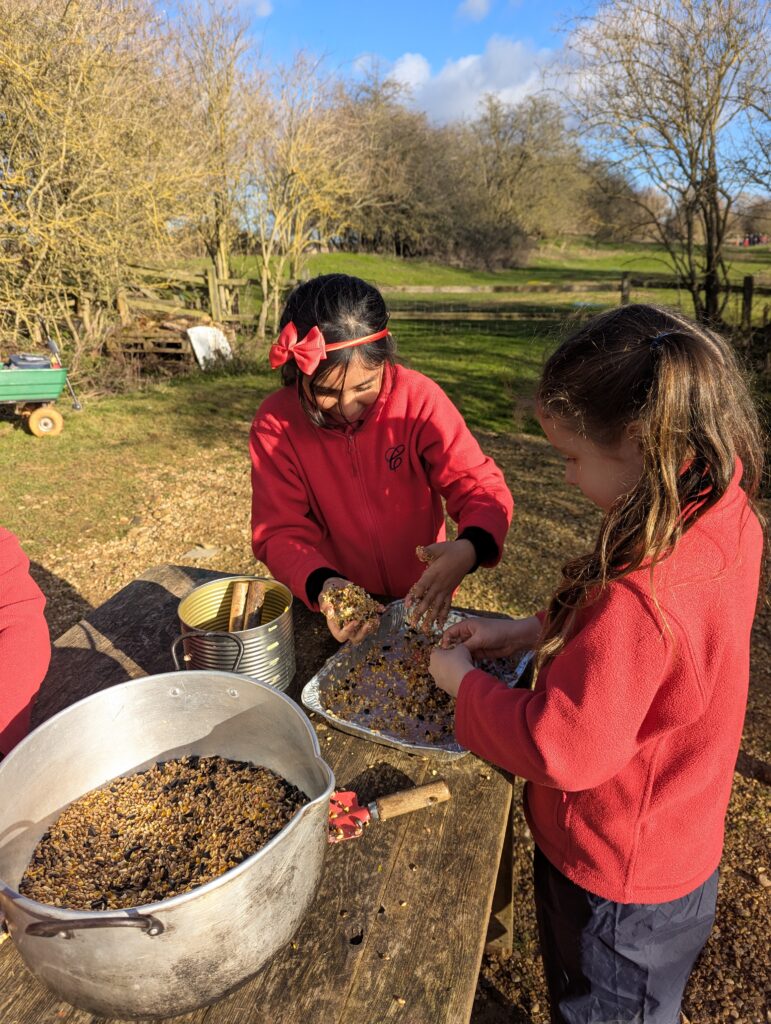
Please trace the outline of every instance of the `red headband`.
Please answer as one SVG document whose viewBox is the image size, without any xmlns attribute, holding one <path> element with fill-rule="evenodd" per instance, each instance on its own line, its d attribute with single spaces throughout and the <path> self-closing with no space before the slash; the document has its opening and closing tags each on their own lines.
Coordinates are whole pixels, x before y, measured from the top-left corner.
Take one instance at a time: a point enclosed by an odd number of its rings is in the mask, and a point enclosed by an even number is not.
<svg viewBox="0 0 771 1024">
<path fill-rule="evenodd" d="M 271 367 L 275 369 L 286 363 L 290 358 L 294 358 L 298 367 L 304 374 L 309 375 L 315 372 L 321 360 L 326 359 L 328 351 L 361 345 L 384 338 L 388 333 L 387 327 L 376 333 L 359 338 L 326 344 L 322 331 L 316 326 L 312 327 L 305 337 L 298 340 L 297 328 L 291 320 L 283 329 L 277 341 L 271 346 L 269 357 Z"/>
</svg>

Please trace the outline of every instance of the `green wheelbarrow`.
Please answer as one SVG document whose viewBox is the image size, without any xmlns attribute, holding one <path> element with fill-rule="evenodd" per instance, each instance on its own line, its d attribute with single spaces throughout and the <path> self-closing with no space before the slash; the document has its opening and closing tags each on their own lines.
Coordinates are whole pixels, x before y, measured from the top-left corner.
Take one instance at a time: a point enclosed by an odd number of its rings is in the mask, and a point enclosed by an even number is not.
<svg viewBox="0 0 771 1024">
<path fill-rule="evenodd" d="M 60 435 L 64 427 L 63 416 L 53 405 L 60 397 L 66 386 L 73 400 L 73 408 L 78 410 L 82 408 L 68 379 L 66 369 L 62 366 L 59 351 L 53 339 L 47 337 L 47 344 L 52 354 L 51 358 L 25 354 L 11 356 L 7 362 L 0 364 L 0 405 L 12 405 L 30 433 L 38 437 Z"/>
</svg>

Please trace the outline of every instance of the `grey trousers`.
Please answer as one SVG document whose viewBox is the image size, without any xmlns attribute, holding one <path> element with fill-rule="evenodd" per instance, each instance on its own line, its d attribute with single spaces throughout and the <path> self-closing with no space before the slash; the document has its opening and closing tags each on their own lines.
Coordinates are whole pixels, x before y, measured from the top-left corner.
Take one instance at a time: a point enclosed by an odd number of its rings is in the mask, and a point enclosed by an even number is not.
<svg viewBox="0 0 771 1024">
<path fill-rule="evenodd" d="M 550 1000 L 552 1024 L 677 1024 L 684 988 L 698 956 L 707 941 L 715 916 L 718 870 L 698 888 L 680 899 L 658 904 L 626 904 L 611 902 L 584 890 L 559 872 L 536 846 L 534 861 L 535 901 L 541 948 Z"/>
</svg>

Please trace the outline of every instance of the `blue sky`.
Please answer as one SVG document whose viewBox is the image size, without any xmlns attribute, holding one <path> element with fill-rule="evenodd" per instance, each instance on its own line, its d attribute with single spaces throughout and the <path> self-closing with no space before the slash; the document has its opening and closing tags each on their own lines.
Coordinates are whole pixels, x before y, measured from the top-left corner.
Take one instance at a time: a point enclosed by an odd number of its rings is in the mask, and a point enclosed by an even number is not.
<svg viewBox="0 0 771 1024">
<path fill-rule="evenodd" d="M 540 67 L 562 45 L 557 27 L 578 10 L 587 14 L 591 8 L 574 0 L 395 0 L 240 0 L 241 11 L 252 20 L 253 34 L 265 57 L 272 62 L 288 61 L 300 48 L 326 56 L 329 67 L 353 75 L 362 60 L 377 59 L 384 70 L 411 88 L 414 103 L 440 122 L 473 114 L 484 92 L 494 92 L 513 103 L 537 87 Z"/>
</svg>

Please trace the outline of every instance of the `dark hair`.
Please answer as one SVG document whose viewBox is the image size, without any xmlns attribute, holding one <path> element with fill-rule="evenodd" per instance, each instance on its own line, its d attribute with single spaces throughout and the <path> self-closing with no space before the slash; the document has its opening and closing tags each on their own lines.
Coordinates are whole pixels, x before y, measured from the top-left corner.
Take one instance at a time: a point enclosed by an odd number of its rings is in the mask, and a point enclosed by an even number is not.
<svg viewBox="0 0 771 1024">
<path fill-rule="evenodd" d="M 280 329 L 293 322 L 301 339 L 315 326 L 320 329 L 327 344 L 377 333 L 386 327 L 389 316 L 383 297 L 376 288 L 359 278 L 343 274 L 326 274 L 300 284 L 290 293 L 280 319 Z M 390 331 L 384 338 L 358 346 L 336 350 L 329 353 L 313 374 L 305 376 L 292 358 L 282 366 L 282 383 L 287 386 L 295 386 L 304 411 L 315 425 L 324 426 L 325 419 L 315 400 L 315 385 L 321 385 L 333 370 L 344 369 L 342 388 L 349 363 L 354 359 L 360 359 L 366 367 L 374 369 L 386 363 L 393 366 L 396 347 Z M 311 398 L 306 394 L 303 381 L 308 381 Z"/>
<path fill-rule="evenodd" d="M 723 496 L 734 475 L 737 456 L 743 463 L 742 485 L 763 528 L 766 523 L 755 503 L 763 472 L 763 442 L 759 418 L 744 376 L 730 345 L 717 334 L 672 311 L 645 305 L 628 305 L 596 316 L 563 342 L 546 362 L 536 396 L 542 410 L 599 446 L 614 446 L 632 425 L 643 456 L 643 470 L 636 486 L 605 513 L 594 550 L 564 565 L 561 583 L 551 601 L 538 653 L 539 667 L 555 655 L 571 632 L 576 611 L 594 598 L 609 581 L 625 576 L 649 562 L 651 569 L 670 554 L 682 534 Z"/>
</svg>

